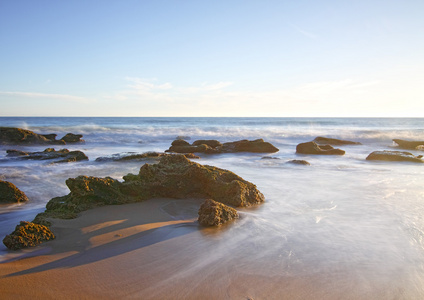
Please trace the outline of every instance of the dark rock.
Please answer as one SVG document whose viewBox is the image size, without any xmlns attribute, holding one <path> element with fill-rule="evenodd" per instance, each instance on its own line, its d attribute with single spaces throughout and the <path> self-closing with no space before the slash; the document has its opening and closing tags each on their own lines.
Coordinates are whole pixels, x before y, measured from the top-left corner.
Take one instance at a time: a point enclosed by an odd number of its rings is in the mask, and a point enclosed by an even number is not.
<svg viewBox="0 0 424 300">
<path fill-rule="evenodd" d="M 198 222 L 203 226 L 217 226 L 226 223 L 235 219 L 239 218 L 238 212 L 235 209 L 221 203 L 215 201 L 211 199 L 208 199 L 203 202 L 198 212 Z"/>
<path fill-rule="evenodd" d="M 345 140 L 336 139 L 332 138 L 320 137 L 316 137 L 313 141 L 318 144 L 322 144 L 337 145 L 362 145 L 360 144 L 362 143 Z"/>
<path fill-rule="evenodd" d="M 81 139 L 84 136 L 79 134 L 67 133 L 63 138 L 62 136 L 61 140 L 67 143 L 80 143 L 85 141 Z"/>
<path fill-rule="evenodd" d="M 314 141 L 310 142 L 302 143 L 296 146 L 296 153 L 303 154 L 324 155 L 344 155 L 345 151 L 340 149 L 336 149 L 329 145 L 325 145 L 321 146 L 317 145 Z"/>
<path fill-rule="evenodd" d="M 196 146 L 204 144 L 212 148 L 214 148 L 222 146 L 222 145 L 219 141 L 215 140 L 197 140 L 192 143 L 193 146 Z"/>
<path fill-rule="evenodd" d="M 17 225 L 15 229 L 11 234 L 6 236 L 3 240 L 4 245 L 9 249 L 13 250 L 17 250 L 23 248 L 35 246 L 44 242 L 55 238 L 54 234 L 53 234 L 49 228 L 43 225 L 37 224 L 31 222 L 27 222 L 21 221 L 19 225 Z"/>
<path fill-rule="evenodd" d="M 263 159 L 269 160 L 272 159 L 281 159 L 277 157 L 265 156 L 260 159 Z"/>
<path fill-rule="evenodd" d="M 28 152 L 23 151 L 19 150 L 6 150 L 7 156 L 10 157 L 27 156 L 29 155 Z"/>
<path fill-rule="evenodd" d="M 421 158 L 423 157 L 421 156 L 414 156 L 412 153 L 399 151 L 390 151 L 384 150 L 386 151 L 376 151 L 371 153 L 366 159 L 367 160 L 373 160 L 394 161 L 404 161 L 420 163 L 424 163 L 424 162 Z"/>
<path fill-rule="evenodd" d="M 41 152 L 27 152 L 16 150 L 7 150 L 7 156 L 16 157 L 21 159 L 42 160 L 49 160 L 62 158 L 62 160 L 55 161 L 56 163 L 67 162 L 73 162 L 77 161 L 88 160 L 88 158 L 83 152 L 79 151 L 70 151 L 67 149 L 56 150 L 53 148 L 48 148 Z"/>
<path fill-rule="evenodd" d="M 291 160 L 286 163 L 288 163 L 292 164 L 305 165 L 310 165 L 310 163 L 308 161 L 304 160 Z"/>
<path fill-rule="evenodd" d="M 393 139 L 394 142 L 398 144 L 400 148 L 415 150 L 420 147 L 424 147 L 424 141 L 409 141 L 398 139 Z"/>
<path fill-rule="evenodd" d="M 3 144 L 18 144 L 16 145 L 23 144 L 47 144 L 52 142 L 43 136 L 35 133 L 29 130 L 22 129 L 18 128 L 6 127 L 0 127 L 0 143 Z"/>
<path fill-rule="evenodd" d="M 166 152 L 185 153 L 204 153 L 212 151 L 212 148 L 204 144 L 200 145 L 194 146 L 193 145 L 179 146 L 171 146 Z"/>
<path fill-rule="evenodd" d="M 171 154 L 164 153 L 158 152 L 146 152 L 141 154 L 129 152 L 125 153 L 122 153 L 114 154 L 110 156 L 101 157 L 97 157 L 95 161 L 99 162 L 118 161 L 136 161 L 148 159 L 159 159 L 164 156 L 167 155 L 173 155 Z M 191 159 L 199 159 L 201 158 L 197 156 L 192 153 L 187 153 L 183 155 Z"/>
<path fill-rule="evenodd" d="M 41 135 L 47 139 L 47 140 L 52 141 L 56 141 L 57 134 L 43 134 Z"/>
<path fill-rule="evenodd" d="M 0 180 L 0 203 L 17 203 L 24 202 L 28 201 L 28 199 L 24 192 L 20 190 L 13 184 L 7 181 L 4 181 Z"/>
<path fill-rule="evenodd" d="M 265 143 L 263 139 L 258 139 L 252 141 L 246 140 L 224 143 L 221 148 L 222 153 L 223 152 L 242 152 L 265 153 L 272 153 L 277 152 L 280 150 L 279 149 L 275 147 L 270 143 L 266 142 Z"/>
</svg>

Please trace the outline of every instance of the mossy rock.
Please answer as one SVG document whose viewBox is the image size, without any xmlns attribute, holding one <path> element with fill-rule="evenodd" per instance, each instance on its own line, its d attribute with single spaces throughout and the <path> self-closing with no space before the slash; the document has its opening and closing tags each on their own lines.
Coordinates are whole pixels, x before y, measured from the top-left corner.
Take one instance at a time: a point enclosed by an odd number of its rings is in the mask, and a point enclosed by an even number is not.
<svg viewBox="0 0 424 300">
<path fill-rule="evenodd" d="M 3 240 L 4 245 L 9 249 L 13 250 L 17 250 L 23 248 L 35 246 L 44 242 L 55 238 L 55 236 L 48 227 L 38 224 L 30 222 L 21 221 L 19 225 L 17 225 L 15 229 L 11 234 L 6 236 Z"/>
<path fill-rule="evenodd" d="M 235 209 L 221 203 L 215 201 L 211 199 L 207 199 L 201 206 L 198 212 L 198 222 L 203 226 L 218 226 L 233 220 L 239 218 L 239 214 Z"/>
<path fill-rule="evenodd" d="M 28 199 L 24 192 L 23 192 L 17 188 L 14 184 L 7 181 L 4 181 L 0 180 L 0 203 L 17 203 L 24 202 L 28 201 Z"/>
</svg>

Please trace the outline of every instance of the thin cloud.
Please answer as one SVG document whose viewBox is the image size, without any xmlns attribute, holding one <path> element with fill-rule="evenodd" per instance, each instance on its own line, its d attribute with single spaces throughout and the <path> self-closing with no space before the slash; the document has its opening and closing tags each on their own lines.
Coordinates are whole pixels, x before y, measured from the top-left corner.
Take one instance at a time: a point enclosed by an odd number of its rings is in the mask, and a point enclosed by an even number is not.
<svg viewBox="0 0 424 300">
<path fill-rule="evenodd" d="M 52 99 L 66 101 L 78 102 L 82 103 L 86 103 L 95 101 L 95 100 L 83 97 L 76 96 L 63 94 L 50 94 L 46 93 L 26 92 L 16 92 L 4 91 L 0 91 L 0 95 L 10 96 L 14 97 L 35 98 Z"/>
</svg>

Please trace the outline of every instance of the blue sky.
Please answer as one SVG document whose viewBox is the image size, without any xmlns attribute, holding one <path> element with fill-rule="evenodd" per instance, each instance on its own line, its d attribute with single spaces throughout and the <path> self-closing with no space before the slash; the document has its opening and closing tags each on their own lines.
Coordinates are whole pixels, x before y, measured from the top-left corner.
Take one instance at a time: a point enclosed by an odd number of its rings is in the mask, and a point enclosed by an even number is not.
<svg viewBox="0 0 424 300">
<path fill-rule="evenodd" d="M 167 1 L 161 0 L 85 1 L 51 1 L 1 0 L 0 5 L 0 116 L 240 116 L 325 117 L 329 116 L 424 117 L 424 0 L 387 1 L 286 1 L 282 0 L 240 1 Z"/>
</svg>

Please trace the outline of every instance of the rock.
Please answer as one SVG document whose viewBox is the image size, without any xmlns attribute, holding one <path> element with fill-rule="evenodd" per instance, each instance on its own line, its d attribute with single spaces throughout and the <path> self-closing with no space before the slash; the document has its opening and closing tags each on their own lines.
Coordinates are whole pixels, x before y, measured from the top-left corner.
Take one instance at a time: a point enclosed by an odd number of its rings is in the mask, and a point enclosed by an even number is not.
<svg viewBox="0 0 424 300">
<path fill-rule="evenodd" d="M 186 141 L 182 139 L 176 139 L 178 140 L 174 140 L 171 144 L 173 146 L 191 146 L 189 145 L 191 144 Z"/>
<path fill-rule="evenodd" d="M 390 151 L 384 150 L 386 151 L 375 151 L 368 155 L 369 156 L 365 159 L 368 160 L 373 160 L 394 161 L 404 161 L 420 163 L 424 163 L 423 159 L 422 161 L 422 156 L 414 156 L 412 153 L 399 151 Z"/>
<path fill-rule="evenodd" d="M 147 152 L 140 154 L 129 152 L 125 153 L 122 153 L 114 154 L 110 156 L 101 157 L 97 157 L 95 161 L 99 162 L 118 161 L 127 161 L 136 160 L 134 161 L 149 159 L 159 159 L 164 156 L 167 155 L 173 155 L 171 154 L 164 153 L 158 152 Z M 200 157 L 195 155 L 192 153 L 185 153 L 184 156 L 191 159 L 200 159 Z"/>
<path fill-rule="evenodd" d="M 23 192 L 17 188 L 14 184 L 7 181 L 0 180 L 0 203 L 17 203 L 24 202 L 28 201 L 28 199 L 24 192 Z"/>
<path fill-rule="evenodd" d="M 362 145 L 360 144 L 362 143 L 345 140 L 336 139 L 332 138 L 320 137 L 316 137 L 313 141 L 318 144 L 338 145 Z"/>
<path fill-rule="evenodd" d="M 273 159 L 277 160 L 281 158 L 276 157 L 266 156 L 262 157 L 261 159 L 269 160 Z"/>
<path fill-rule="evenodd" d="M 310 163 L 308 161 L 304 160 L 291 160 L 286 163 L 288 163 L 292 164 L 305 165 L 310 165 Z"/>
<path fill-rule="evenodd" d="M 398 144 L 400 148 L 415 150 L 419 148 L 420 148 L 424 147 L 424 141 L 409 141 L 398 139 L 393 139 L 394 142 Z"/>
<path fill-rule="evenodd" d="M 244 140 L 233 142 L 224 143 L 221 148 L 221 151 L 224 152 L 228 153 L 235 152 L 242 152 L 265 153 L 272 153 L 277 152 L 280 150 L 271 144 L 267 142 L 266 141 L 265 143 L 263 139 L 258 139 L 256 140 L 251 141 L 247 140 Z"/>
<path fill-rule="evenodd" d="M 69 133 L 60 139 L 61 140 L 67 143 L 77 143 L 86 142 L 80 138 L 84 137 L 82 136 L 84 135 Z"/>
<path fill-rule="evenodd" d="M 27 152 L 16 150 L 7 150 L 7 156 L 20 158 L 21 159 L 44 160 L 57 159 L 62 158 L 54 163 L 71 162 L 80 161 L 84 160 L 88 160 L 88 158 L 83 152 L 79 151 L 70 151 L 67 149 L 56 150 L 53 148 L 48 148 L 41 152 Z"/>
<path fill-rule="evenodd" d="M 239 218 L 239 214 L 235 209 L 221 203 L 215 201 L 211 199 L 208 199 L 203 202 L 198 212 L 198 222 L 203 226 L 217 226 L 226 223 L 235 219 Z"/>
<path fill-rule="evenodd" d="M 192 143 L 193 146 L 196 146 L 204 144 L 212 148 L 216 148 L 222 146 L 222 145 L 219 141 L 215 140 L 197 140 Z"/>
<path fill-rule="evenodd" d="M 21 221 L 19 225 L 17 225 L 15 229 L 11 234 L 6 236 L 3 240 L 4 245 L 9 249 L 13 250 L 17 250 L 23 248 L 35 246 L 41 243 L 55 238 L 54 234 L 53 234 L 49 228 L 43 225 L 37 224 L 30 222 Z"/>
<path fill-rule="evenodd" d="M 172 146 L 165 152 L 184 153 L 209 153 L 214 150 L 210 147 L 204 144 L 200 145 L 194 146 L 193 145 L 179 146 Z"/>
<path fill-rule="evenodd" d="M 52 141 L 56 141 L 57 134 L 43 134 L 41 135 L 47 139 L 47 140 Z"/>
<path fill-rule="evenodd" d="M 18 128 L 6 127 L 0 127 L 0 144 L 14 144 L 18 145 L 23 144 L 47 144 L 52 142 L 45 137 L 28 130 Z"/>
<path fill-rule="evenodd" d="M 315 142 L 311 141 L 311 142 L 302 143 L 296 146 L 296 153 L 302 154 L 323 155 L 344 155 L 345 151 L 340 149 L 336 149 L 329 145 L 318 146 Z"/>
</svg>

